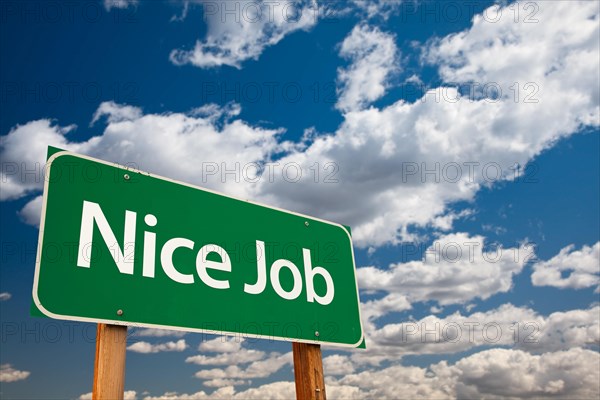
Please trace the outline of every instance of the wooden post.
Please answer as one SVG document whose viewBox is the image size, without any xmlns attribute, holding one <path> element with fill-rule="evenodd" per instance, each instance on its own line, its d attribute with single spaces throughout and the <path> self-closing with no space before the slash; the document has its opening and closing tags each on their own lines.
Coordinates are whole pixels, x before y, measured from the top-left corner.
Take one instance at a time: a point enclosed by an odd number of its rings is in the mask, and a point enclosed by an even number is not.
<svg viewBox="0 0 600 400">
<path fill-rule="evenodd" d="M 122 326 L 98 323 L 97 331 L 94 375 L 92 400 L 122 400 L 124 396 L 125 361 L 126 353 L 127 326 Z"/>
<path fill-rule="evenodd" d="M 300 343 L 292 342 L 293 351 L 294 367 L 296 394 L 297 400 L 326 400 L 326 395 L 323 370 L 321 350 L 320 345 Z"/>
</svg>

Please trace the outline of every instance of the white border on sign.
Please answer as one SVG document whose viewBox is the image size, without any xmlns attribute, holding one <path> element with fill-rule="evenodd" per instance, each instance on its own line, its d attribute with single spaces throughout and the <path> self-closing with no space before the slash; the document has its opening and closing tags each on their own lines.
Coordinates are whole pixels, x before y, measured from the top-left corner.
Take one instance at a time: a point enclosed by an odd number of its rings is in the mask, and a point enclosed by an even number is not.
<svg viewBox="0 0 600 400">
<path fill-rule="evenodd" d="M 68 151 L 59 151 L 51 156 L 47 161 L 47 169 L 44 186 L 42 210 L 41 215 L 35 273 L 32 294 L 35 305 L 45 315 L 51 318 L 65 320 L 139 327 L 146 328 L 154 328 L 207 334 L 235 336 L 242 335 L 249 338 L 267 339 L 342 347 L 357 348 L 364 339 L 364 332 L 362 324 L 362 320 L 353 245 L 350 235 L 345 227 L 340 224 L 271 206 L 248 200 L 244 200 L 215 191 L 146 172 L 132 168 L 125 168 L 119 165 Z M 306 218 L 339 227 L 345 232 L 348 237 L 350 244 L 358 307 L 358 314 L 361 333 L 359 341 L 354 344 L 341 343 L 263 335 L 216 330 L 202 329 L 144 323 L 130 322 L 119 320 L 97 319 L 93 318 L 55 314 L 44 308 L 38 297 L 38 288 L 46 210 L 46 206 L 52 163 L 56 158 L 67 155 L 118 168 L 130 173 L 140 173 L 158 179 L 236 200 L 253 204 L 262 207 Z"/>
</svg>

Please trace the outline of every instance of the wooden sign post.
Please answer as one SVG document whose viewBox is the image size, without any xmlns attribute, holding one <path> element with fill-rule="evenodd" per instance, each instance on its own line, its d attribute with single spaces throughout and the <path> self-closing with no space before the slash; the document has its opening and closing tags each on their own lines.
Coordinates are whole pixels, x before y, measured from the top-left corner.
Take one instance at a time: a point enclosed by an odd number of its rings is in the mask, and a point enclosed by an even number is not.
<svg viewBox="0 0 600 400">
<path fill-rule="evenodd" d="M 293 342 L 292 344 L 293 350 L 294 368 L 296 392 L 296 396 L 297 400 L 326 400 L 326 394 L 323 370 L 321 349 L 319 344 L 309 344 Z"/>
<path fill-rule="evenodd" d="M 98 323 L 96 342 L 96 349 L 94 375 L 92 400 L 122 400 L 124 396 L 125 365 L 126 351 L 127 326 L 123 326 Z"/>
<path fill-rule="evenodd" d="M 122 400 L 124 396 L 125 364 L 126 352 L 127 326 L 122 326 L 99 323 L 97 329 L 95 363 L 92 400 Z M 297 400 L 326 400 L 326 394 L 320 345 L 292 342 L 293 353 L 296 395 Z"/>
</svg>

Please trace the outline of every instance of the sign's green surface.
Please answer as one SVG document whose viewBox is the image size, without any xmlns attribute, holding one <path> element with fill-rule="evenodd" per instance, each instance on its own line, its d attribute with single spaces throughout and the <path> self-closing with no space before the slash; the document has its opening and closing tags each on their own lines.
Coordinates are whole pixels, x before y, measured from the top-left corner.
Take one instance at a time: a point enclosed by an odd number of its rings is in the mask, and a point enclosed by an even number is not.
<svg viewBox="0 0 600 400">
<path fill-rule="evenodd" d="M 352 243 L 349 233 L 342 225 L 233 198 L 207 190 L 68 152 L 63 151 L 53 154 L 48 160 L 37 261 L 33 291 L 34 304 L 46 315 L 53 318 L 238 335 L 357 347 L 363 340 Z"/>
</svg>

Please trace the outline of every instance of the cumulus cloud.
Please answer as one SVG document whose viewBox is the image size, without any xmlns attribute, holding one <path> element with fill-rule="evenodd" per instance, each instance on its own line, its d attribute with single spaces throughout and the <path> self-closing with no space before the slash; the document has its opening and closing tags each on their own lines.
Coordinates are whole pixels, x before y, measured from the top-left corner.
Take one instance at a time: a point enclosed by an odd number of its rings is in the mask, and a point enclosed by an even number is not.
<svg viewBox="0 0 600 400">
<path fill-rule="evenodd" d="M 325 376 L 336 376 L 349 374 L 354 372 L 354 366 L 348 356 L 335 354 L 323 358 L 323 368 Z"/>
<path fill-rule="evenodd" d="M 327 397 L 333 399 L 397 399 L 400 392 L 404 398 L 434 398 L 438 399 L 475 398 L 499 399 L 504 398 L 524 399 L 531 398 L 597 398 L 600 393 L 598 385 L 600 371 L 596 368 L 600 360 L 600 355 L 595 351 L 577 348 L 564 351 L 550 352 L 537 355 L 514 349 L 488 349 L 460 359 L 453 365 L 445 361 L 420 367 L 397 365 L 347 374 L 341 377 L 328 377 L 326 384 Z M 233 399 L 282 399 L 295 398 L 294 382 L 273 382 L 239 392 L 232 386 L 222 387 L 211 393 L 202 391 L 191 394 L 166 393 L 162 396 L 146 397 L 145 400 L 179 400 L 228 398 Z"/>
<path fill-rule="evenodd" d="M 362 12 L 366 18 L 380 18 L 386 20 L 392 15 L 397 13 L 400 9 L 404 2 L 400 0 L 399 1 L 379 0 L 352 0 L 352 4 L 356 7 L 356 9 Z"/>
<path fill-rule="evenodd" d="M 199 352 L 218 353 L 207 355 L 203 354 L 187 357 L 185 362 L 203 366 L 223 366 L 223 368 L 206 368 L 199 371 L 194 375 L 203 380 L 203 384 L 208 387 L 231 387 L 248 384 L 249 379 L 260 378 L 266 378 L 284 367 L 292 364 L 292 353 L 281 354 L 276 352 L 271 353 L 242 347 L 243 340 L 236 337 L 219 337 L 211 340 L 202 342 L 199 347 Z"/>
<path fill-rule="evenodd" d="M 2 189 L 0 193 L 0 200 L 10 200 L 19 198 L 33 191 L 39 191 L 43 186 L 44 181 L 43 176 L 45 158 L 48 144 L 63 148 L 69 148 L 75 151 L 81 151 L 80 146 L 69 143 L 65 135 L 77 128 L 73 125 L 64 127 L 54 126 L 50 120 L 44 119 L 30 122 L 23 125 L 18 125 L 10 130 L 8 134 L 0 137 L 0 157 L 3 161 L 4 165 L 0 174 Z"/>
<path fill-rule="evenodd" d="M 184 339 L 181 339 L 176 342 L 169 342 L 157 344 L 153 344 L 146 342 L 142 341 L 134 343 L 128 346 L 126 349 L 135 352 L 149 354 L 147 353 L 170 352 L 179 352 L 183 351 L 188 347 Z"/>
<path fill-rule="evenodd" d="M 456 394 L 458 398 L 568 398 L 597 398 L 600 394 L 598 383 L 600 379 L 600 372 L 597 366 L 600 361 L 600 355 L 595 351 L 574 348 L 564 351 L 534 355 L 519 350 L 491 349 L 471 356 L 457 362 L 453 370 L 461 376 L 457 379 Z"/>
<path fill-rule="evenodd" d="M 377 28 L 366 25 L 357 25 L 343 41 L 340 48 L 340 55 L 351 62 L 349 66 L 338 70 L 338 79 L 340 86 L 338 93 L 339 98 L 336 107 L 343 111 L 358 110 L 383 96 L 389 83 L 390 77 L 399 71 L 399 52 L 395 43 L 395 37 L 388 33 L 383 32 Z"/>
<path fill-rule="evenodd" d="M 243 400 L 250 399 L 273 400 L 287 400 L 296 398 L 296 391 L 294 382 L 272 382 L 252 388 L 237 392 L 233 386 L 223 387 L 211 393 L 202 391 L 190 394 L 178 393 L 174 392 L 166 393 L 161 396 L 151 397 L 145 397 L 144 400 L 189 400 L 220 399 Z M 356 387 L 338 384 L 326 385 L 327 395 L 327 399 L 336 399 L 343 400 L 364 398 L 364 394 L 360 389 Z"/>
<path fill-rule="evenodd" d="M 23 222 L 33 226 L 39 227 L 40 222 L 41 218 L 41 214 L 43 203 L 43 196 L 36 196 L 25 205 L 18 213 Z"/>
<path fill-rule="evenodd" d="M 219 387 L 217 388 L 226 387 L 231 387 L 236 386 L 245 385 L 249 383 L 249 381 L 242 380 L 226 379 L 210 379 L 212 380 L 207 380 L 203 382 L 203 385 L 209 387 Z"/>
<path fill-rule="evenodd" d="M 494 399 L 511 398 L 597 398 L 599 393 L 598 385 L 599 373 L 597 366 L 600 359 L 598 352 L 577 348 L 564 351 L 534 355 L 520 350 L 504 349 L 492 349 L 480 352 L 461 359 L 454 365 L 450 365 L 445 361 L 431 365 L 427 368 L 395 366 L 377 370 L 370 370 L 348 375 L 330 383 L 360 388 L 362 395 L 356 398 L 397 398 L 399 392 L 406 398 L 486 398 Z"/>
<path fill-rule="evenodd" d="M 220 388 L 211 393 L 207 393 L 203 391 L 190 394 L 179 394 L 175 392 L 169 392 L 159 396 L 153 397 L 149 396 L 144 398 L 144 400 L 192 400 L 215 399 L 248 400 L 246 399 L 277 400 L 282 400 L 295 398 L 295 387 L 293 382 L 273 382 L 255 388 L 251 388 L 244 391 L 236 392 L 233 386 L 228 386 Z"/>
<path fill-rule="evenodd" d="M 508 248 L 496 247 L 490 250 L 485 250 L 487 245 L 483 237 L 479 236 L 472 237 L 465 233 L 454 233 L 439 237 L 426 251 L 422 260 L 393 264 L 387 269 L 372 267 L 362 267 L 357 270 L 358 285 L 364 290 L 378 290 L 387 292 L 402 293 L 410 302 L 435 300 L 442 305 L 467 302 L 475 298 L 487 299 L 494 294 L 510 290 L 512 286 L 512 277 L 520 273 L 524 265 L 533 255 L 533 248 L 523 244 L 518 248 Z"/>
<path fill-rule="evenodd" d="M 531 352 L 540 352 L 562 350 L 568 349 L 574 347 L 591 347 L 600 345 L 600 307 L 596 306 L 586 310 L 571 310 L 563 312 L 555 312 L 546 317 L 539 317 L 531 322 L 539 321 L 539 325 L 533 324 L 520 324 L 521 332 L 517 342 L 517 346 Z"/>
<path fill-rule="evenodd" d="M 0 367 L 0 382 L 5 382 L 5 383 L 18 381 L 26 379 L 30 375 L 30 371 L 23 371 L 15 369 L 9 364 L 2 364 Z"/>
<path fill-rule="evenodd" d="M 466 398 L 487 398 L 491 399 L 510 398 L 518 399 L 535 398 L 597 398 L 600 391 L 598 384 L 600 372 L 597 367 L 600 355 L 595 351 L 575 347 L 564 351 L 549 352 L 538 355 L 515 349 L 489 349 L 461 358 L 453 364 L 444 361 L 424 367 L 393 365 L 384 368 L 372 369 L 352 373 L 348 370 L 340 378 L 329 375 L 326 382 L 327 397 L 333 399 L 397 399 L 400 392 L 403 398 L 430 398 L 443 399 Z M 286 399 L 295 397 L 294 382 L 274 382 L 237 392 L 233 386 L 224 386 L 212 392 L 202 391 L 190 394 L 181 394 L 170 392 L 154 397 L 145 397 L 145 400 L 179 400 L 228 398 L 233 399 L 258 398 L 263 399 Z M 324 362 L 335 365 L 346 364 L 344 359 L 326 357 Z"/>
<path fill-rule="evenodd" d="M 443 318 L 432 315 L 425 317 L 421 320 L 386 324 L 380 328 L 371 330 L 368 336 L 372 350 L 368 356 L 380 361 L 384 359 L 392 360 L 407 354 L 450 354 L 481 346 L 512 345 L 516 343 L 511 326 L 516 323 L 533 323 L 538 330 L 541 324 L 541 318 L 530 309 L 520 308 L 508 304 L 487 312 L 463 315 L 459 311 Z M 539 331 L 535 332 L 532 339 L 539 340 Z M 356 360 L 368 359 L 357 355 Z"/>
<path fill-rule="evenodd" d="M 366 301 L 361 303 L 361 315 L 364 321 L 363 326 L 368 325 L 377 319 L 391 312 L 399 312 L 411 309 L 412 307 L 406 296 L 396 293 L 390 293 L 379 299 Z"/>
<path fill-rule="evenodd" d="M 313 0 L 304 0 L 292 2 L 278 2 L 242 0 L 234 2 L 222 1 L 202 1 L 208 31 L 205 40 L 197 40 L 195 46 L 188 50 L 179 49 L 171 51 L 170 60 L 177 65 L 189 64 L 203 68 L 218 67 L 224 65 L 240 68 L 243 62 L 250 59 L 256 60 L 267 47 L 275 45 L 287 35 L 297 30 L 308 30 L 316 24 L 318 17 L 318 13 Z"/>
<path fill-rule="evenodd" d="M 328 388 L 342 385 L 359 389 L 359 395 L 354 398 L 365 399 L 369 398 L 386 399 L 392 399 L 397 398 L 400 392 L 404 398 L 444 399 L 453 397 L 454 391 L 454 376 L 445 363 L 439 363 L 428 368 L 408 367 L 398 365 L 376 370 L 369 370 L 347 375 L 337 380 L 330 380 Z"/>
<path fill-rule="evenodd" d="M 580 3 L 546 2 L 538 4 L 544 24 L 515 23 L 511 12 L 504 10 L 500 20 L 492 24 L 477 16 L 469 30 L 430 42 L 424 59 L 439 66 L 440 75 L 449 83 L 431 90 L 413 104 L 401 100 L 381 109 L 373 107 L 347 112 L 340 127 L 333 134 L 317 136 L 303 145 L 280 142 L 276 135 L 282 131 L 252 126 L 234 117 L 216 119 L 184 113 L 142 114 L 121 106 L 101 105 L 99 114 L 106 117 L 107 125 L 102 134 L 84 142 L 68 141 L 68 134 L 74 127 L 60 127 L 49 120 L 40 120 L 17 126 L 0 139 L 0 157 L 13 165 L 43 163 L 47 144 L 122 163 L 134 163 L 141 169 L 296 211 L 351 225 L 356 245 L 363 247 L 415 240 L 414 228 L 427 227 L 446 232 L 461 215 L 449 211 L 449 206 L 459 201 L 470 201 L 482 187 L 515 177 L 514 164 L 524 165 L 560 139 L 579 131 L 584 126 L 598 126 L 598 78 L 595 72 L 598 57 L 598 4 L 584 1 Z M 279 165 L 292 165 L 301 172 L 298 179 L 290 179 L 278 170 L 273 179 L 262 179 L 252 184 L 243 179 L 222 179 L 221 174 L 207 175 L 197 160 L 229 168 L 273 161 L 274 154 Z M 505 91 L 498 99 L 463 95 L 453 82 L 469 82 L 475 79 L 481 82 L 498 82 L 502 87 L 533 82 L 538 86 L 537 103 L 518 102 Z M 3 171 L 2 199 L 14 199 L 39 190 L 42 182 L 18 171 Z M 331 175 L 327 181 L 325 174 L 315 183 L 314 163 Z"/>
<path fill-rule="evenodd" d="M 163 329 L 149 328 L 134 330 L 133 333 L 134 336 L 149 337 L 181 337 L 186 336 L 187 332 L 172 330 Z"/>
<path fill-rule="evenodd" d="M 254 180 L 255 163 L 264 163 L 276 151 L 287 144 L 278 141 L 277 136 L 282 130 L 264 129 L 252 126 L 240 120 L 228 120 L 237 112 L 234 106 L 205 108 L 201 113 L 196 110 L 188 114 L 176 113 L 143 115 L 141 110 L 108 102 L 99 106 L 95 119 L 106 116 L 107 125 L 102 134 L 83 142 L 70 141 L 65 137 L 74 127 L 59 127 L 50 120 L 39 120 L 16 126 L 7 135 L 0 138 L 0 156 L 5 164 L 15 168 L 3 168 L 2 175 L 3 187 L 0 195 L 2 200 L 16 199 L 41 190 L 44 184 L 46 151 L 48 145 L 89 155 L 159 174 L 211 188 L 218 188 L 239 197 L 248 198 L 251 184 L 240 184 L 242 167 L 250 165 L 244 172 L 249 181 Z M 22 219 L 32 224 L 39 223 L 41 198 L 34 198 L 21 212 Z M 236 165 L 241 174 L 227 183 L 221 174 L 221 169 L 235 169 Z"/>
<path fill-rule="evenodd" d="M 294 399 L 296 395 L 294 382 L 284 382 L 280 381 L 265 384 L 252 388 L 237 392 L 233 386 L 222 387 L 214 392 L 210 393 L 203 391 L 190 394 L 181 394 L 174 392 L 168 392 L 162 395 L 156 397 L 152 396 L 145 397 L 144 400 L 190 400 L 213 399 L 247 400 L 251 399 L 262 400 L 285 400 Z M 359 399 L 363 398 L 361 390 L 356 387 L 338 384 L 326 387 L 327 393 L 327 398 L 344 400 L 351 399 Z"/>
<path fill-rule="evenodd" d="M 512 13 L 504 9 L 498 22 L 490 23 L 478 16 L 469 30 L 429 43 L 425 60 L 439 66 L 439 72 L 446 83 L 431 90 L 411 104 L 401 100 L 380 109 L 374 107 L 345 113 L 344 121 L 334 134 L 318 136 L 306 150 L 293 152 L 279 161 L 293 163 L 302 166 L 302 180 L 291 183 L 281 179 L 264 187 L 263 193 L 285 207 L 318 214 L 353 226 L 353 238 L 362 246 L 413 240 L 408 228 L 429 226 L 443 230 L 453 226 L 448 219 L 448 205 L 461 200 L 472 200 L 480 188 L 515 177 L 514 164 L 524 165 L 560 139 L 579 131 L 584 126 L 599 126 L 597 60 L 600 56 L 598 40 L 598 4 L 589 2 L 545 2 L 539 4 L 543 24 L 515 23 Z M 315 184 L 310 169 L 316 163 L 334 163 L 338 171 L 336 184 Z M 471 96 L 458 86 L 473 81 L 481 84 L 496 83 L 506 89 L 501 96 L 494 98 L 477 93 Z M 517 102 L 509 88 L 516 81 L 523 87 L 529 82 L 528 101 L 535 98 L 537 103 L 525 101 L 523 92 Z"/>
<path fill-rule="evenodd" d="M 124 391 L 124 395 L 123 399 L 126 400 L 138 400 L 137 393 L 136 391 L 127 390 L 129 391 Z M 78 400 L 92 400 L 92 392 L 88 392 L 90 393 L 83 394 L 78 397 Z"/>
<path fill-rule="evenodd" d="M 130 121 L 138 119 L 142 116 L 142 110 L 138 107 L 123 105 L 118 104 L 112 101 L 108 101 L 100 104 L 100 105 L 94 114 L 91 124 L 92 125 L 103 117 L 106 117 L 109 123 L 115 123 L 125 121 Z"/>
<path fill-rule="evenodd" d="M 377 328 L 371 325 L 367 327 L 367 340 L 369 344 L 369 351 L 365 355 L 359 352 L 352 354 L 352 360 L 358 365 L 367 363 L 378 364 L 385 360 L 392 361 L 408 354 L 452 354 L 482 347 L 509 346 L 535 353 L 540 353 L 567 349 L 577 347 L 590 347 L 600 345 L 600 307 L 595 307 L 585 310 L 572 310 L 565 312 L 556 312 L 544 317 L 529 308 L 515 306 L 511 304 L 504 304 L 496 309 L 466 315 L 456 312 L 442 318 L 434 315 L 430 315 L 419 320 L 411 320 L 400 323 L 389 323 Z"/>
<path fill-rule="evenodd" d="M 202 341 L 198 348 L 199 352 L 231 353 L 241 350 L 244 339 L 240 337 L 234 336 L 222 336 L 210 340 Z"/>
<path fill-rule="evenodd" d="M 509 87 L 516 82 L 520 84 L 533 83 L 539 90 L 539 94 L 531 97 L 539 100 L 539 106 L 531 106 L 545 118 L 555 115 L 552 120 L 564 127 L 555 133 L 561 136 L 575 130 L 579 124 L 598 125 L 598 109 L 592 106 L 600 101 L 596 57 L 599 51 L 598 4 L 582 1 L 574 2 L 540 3 L 535 17 L 539 23 L 515 22 L 507 7 L 493 5 L 482 14 L 476 15 L 469 30 L 434 40 L 425 56 L 426 60 L 438 66 L 442 78 L 448 82 L 461 83 L 471 82 L 492 83 L 500 87 L 502 98 L 511 99 L 513 103 L 522 103 L 523 99 L 516 99 Z M 516 124 L 526 111 L 526 107 L 517 107 L 520 111 L 514 118 Z"/>
<path fill-rule="evenodd" d="M 205 380 L 226 379 L 241 379 L 264 378 L 278 371 L 285 366 L 292 365 L 292 352 L 282 354 L 274 352 L 269 354 L 266 358 L 252 362 L 243 369 L 236 365 L 231 365 L 223 369 L 217 368 L 200 370 L 195 375 L 197 378 Z"/>
<path fill-rule="evenodd" d="M 533 285 L 538 286 L 551 286 L 559 288 L 565 288 L 578 289 L 597 286 L 600 284 L 600 242 L 592 246 L 584 246 L 579 250 L 575 250 L 575 246 L 571 245 L 564 248 L 555 256 L 549 260 L 536 263 L 533 266 L 533 272 L 531 278 Z"/>
<path fill-rule="evenodd" d="M 223 353 L 208 356 L 202 354 L 186 358 L 186 362 L 201 365 L 228 365 L 245 364 L 251 362 L 262 360 L 266 354 L 262 351 L 250 349 L 241 349 L 235 352 Z"/>
<path fill-rule="evenodd" d="M 0 301 L 7 301 L 11 299 L 12 295 L 10 293 L 6 292 L 2 292 L 1 294 L 0 292 Z"/>
</svg>

